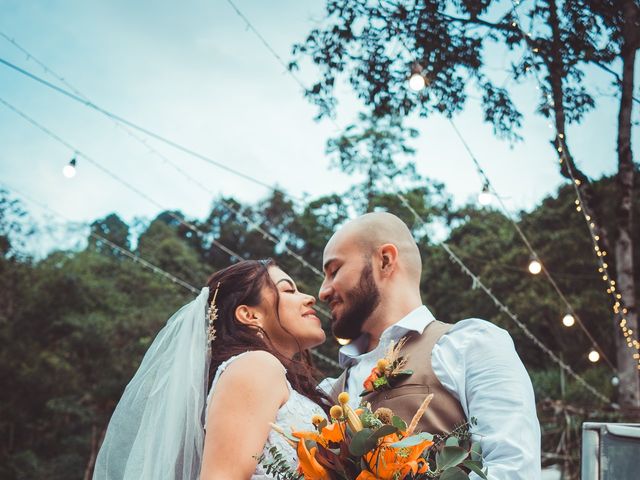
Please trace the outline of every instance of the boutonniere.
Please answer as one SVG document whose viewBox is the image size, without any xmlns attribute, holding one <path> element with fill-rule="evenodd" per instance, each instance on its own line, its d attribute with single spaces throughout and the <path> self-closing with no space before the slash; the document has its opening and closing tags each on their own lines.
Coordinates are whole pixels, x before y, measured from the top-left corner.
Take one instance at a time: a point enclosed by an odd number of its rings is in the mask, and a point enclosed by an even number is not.
<svg viewBox="0 0 640 480">
<path fill-rule="evenodd" d="M 400 356 L 400 351 L 406 342 L 406 338 L 403 338 L 394 345 L 394 341 L 390 344 L 384 357 L 378 360 L 375 367 L 372 369 L 370 374 L 363 383 L 364 390 L 360 394 L 361 397 L 369 394 L 375 391 L 390 389 L 394 387 L 401 379 L 408 377 L 413 374 L 413 370 L 405 369 L 407 362 L 407 358 Z"/>
</svg>

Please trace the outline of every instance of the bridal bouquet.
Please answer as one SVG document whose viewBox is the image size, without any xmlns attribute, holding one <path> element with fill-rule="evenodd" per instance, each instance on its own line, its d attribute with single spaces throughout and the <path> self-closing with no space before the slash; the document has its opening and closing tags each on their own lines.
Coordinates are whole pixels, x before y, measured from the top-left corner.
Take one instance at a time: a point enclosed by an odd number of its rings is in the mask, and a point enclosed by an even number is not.
<svg viewBox="0 0 640 480">
<path fill-rule="evenodd" d="M 311 418 L 315 431 L 286 432 L 276 425 L 272 426 L 296 449 L 299 463 L 298 471 L 292 471 L 279 451 L 274 447 L 270 450 L 271 460 L 260 459 L 269 474 L 280 480 L 304 479 L 309 480 L 381 480 L 422 479 L 461 480 L 468 479 L 468 472 L 474 472 L 481 478 L 486 480 L 486 472 L 483 467 L 479 444 L 471 442 L 468 423 L 460 426 L 446 436 L 432 435 L 426 432 L 415 433 L 418 422 L 427 409 L 433 395 L 427 396 L 409 425 L 387 408 L 379 408 L 373 413 L 369 405 L 354 410 L 348 405 L 349 395 L 345 391 L 338 396 L 339 403 L 331 408 L 329 421 L 317 414 Z"/>
</svg>

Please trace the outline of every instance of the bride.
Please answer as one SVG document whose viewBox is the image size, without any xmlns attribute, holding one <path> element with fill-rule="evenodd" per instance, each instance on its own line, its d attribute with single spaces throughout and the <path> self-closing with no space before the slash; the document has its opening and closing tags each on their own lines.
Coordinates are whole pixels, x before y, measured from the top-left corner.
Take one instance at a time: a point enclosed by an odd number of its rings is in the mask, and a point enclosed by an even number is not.
<svg viewBox="0 0 640 480">
<path fill-rule="evenodd" d="M 314 414 L 325 415 L 321 406 L 324 399 L 318 389 L 308 350 L 324 341 L 325 335 L 313 308 L 316 299 L 299 291 L 292 279 L 271 260 L 240 262 L 215 273 L 196 299 L 176 312 L 160 332 L 147 352 L 137 372 L 127 387 L 112 417 L 94 469 L 94 480 L 161 480 L 268 479 L 257 459 L 262 454 L 269 458 L 269 448 L 276 446 L 293 469 L 297 465 L 295 450 L 269 425 L 274 422 L 288 431 L 313 429 L 311 419 Z"/>
</svg>

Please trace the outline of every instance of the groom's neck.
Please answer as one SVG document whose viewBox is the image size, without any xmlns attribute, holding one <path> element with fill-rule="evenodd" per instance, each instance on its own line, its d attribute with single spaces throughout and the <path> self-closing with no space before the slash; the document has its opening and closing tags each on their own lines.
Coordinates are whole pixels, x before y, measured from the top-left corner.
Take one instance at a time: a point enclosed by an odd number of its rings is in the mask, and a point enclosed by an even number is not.
<svg viewBox="0 0 640 480">
<path fill-rule="evenodd" d="M 378 345 L 381 335 L 386 329 L 395 324 L 414 310 L 423 304 L 419 295 L 408 295 L 406 294 L 401 297 L 393 298 L 391 297 L 382 299 L 380 304 L 363 325 L 363 331 L 369 335 L 369 343 L 367 351 L 371 351 Z"/>
</svg>

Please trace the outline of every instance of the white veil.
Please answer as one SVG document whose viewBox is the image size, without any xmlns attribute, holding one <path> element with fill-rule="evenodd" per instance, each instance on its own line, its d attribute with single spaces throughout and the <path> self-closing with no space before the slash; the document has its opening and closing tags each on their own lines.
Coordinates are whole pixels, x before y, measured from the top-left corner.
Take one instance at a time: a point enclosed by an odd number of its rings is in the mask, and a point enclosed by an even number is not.
<svg viewBox="0 0 640 480">
<path fill-rule="evenodd" d="M 201 464 L 204 441 L 203 417 L 205 413 L 208 377 L 207 328 L 206 314 L 209 289 L 204 287 L 197 298 L 177 311 L 159 333 L 146 353 L 138 370 L 128 385 L 111 418 L 103 444 L 97 457 L 93 480 L 194 480 L 198 478 Z"/>
</svg>

